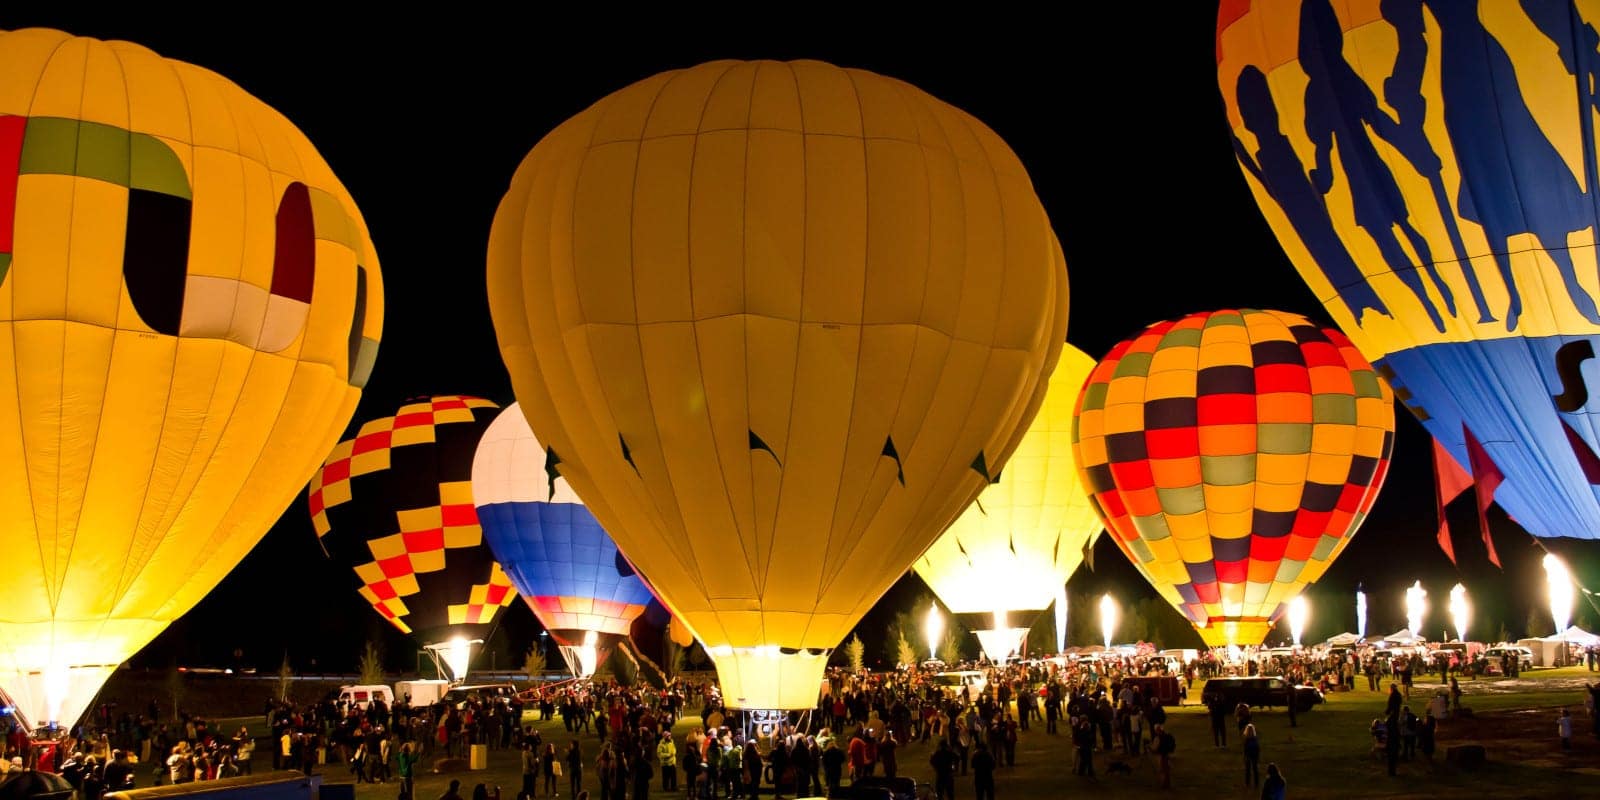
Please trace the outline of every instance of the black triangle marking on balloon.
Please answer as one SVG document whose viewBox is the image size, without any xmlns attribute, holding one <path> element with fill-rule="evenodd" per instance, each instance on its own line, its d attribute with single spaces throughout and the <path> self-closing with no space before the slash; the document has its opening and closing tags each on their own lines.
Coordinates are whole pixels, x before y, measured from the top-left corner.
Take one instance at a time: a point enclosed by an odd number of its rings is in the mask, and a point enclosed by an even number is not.
<svg viewBox="0 0 1600 800">
<path fill-rule="evenodd" d="M 1008 536 L 1008 546 L 1011 552 L 1014 556 L 1017 555 L 1014 539 L 1014 531 Z"/>
<path fill-rule="evenodd" d="M 893 458 L 897 466 L 897 478 L 899 483 L 905 487 L 905 478 L 902 461 L 891 436 L 887 436 L 881 452 L 881 456 Z"/>
<path fill-rule="evenodd" d="M 1085 545 L 1083 549 L 1083 563 L 1086 564 L 1090 571 L 1094 572 L 1094 548 L 1095 538 L 1093 536 Z"/>
<path fill-rule="evenodd" d="M 1061 541 L 1061 536 L 1059 532 L 1055 539 L 1052 550 L 1052 564 L 1059 564 L 1059 552 Z"/>
<path fill-rule="evenodd" d="M 622 455 L 625 461 L 635 470 L 636 474 L 642 476 L 639 469 L 632 456 L 631 451 L 625 440 L 619 432 L 619 442 L 621 446 Z"/>
<path fill-rule="evenodd" d="M 547 500 L 553 500 L 554 492 L 554 484 L 560 475 L 557 468 L 562 462 L 559 457 L 552 448 L 547 446 L 546 451 L 545 472 L 547 476 L 548 486 L 548 495 Z"/>
<path fill-rule="evenodd" d="M 981 502 L 981 498 L 975 498 L 974 502 L 982 515 L 987 516 L 987 511 L 983 506 Z"/>
<path fill-rule="evenodd" d="M 771 456 L 781 469 L 783 465 L 781 460 L 773 449 L 758 435 L 752 430 L 747 429 L 749 446 L 750 450 L 758 450 L 767 452 Z"/>
<path fill-rule="evenodd" d="M 994 482 L 989 473 L 985 454 L 981 449 L 969 467 L 983 477 L 986 482 L 990 483 Z"/>
</svg>

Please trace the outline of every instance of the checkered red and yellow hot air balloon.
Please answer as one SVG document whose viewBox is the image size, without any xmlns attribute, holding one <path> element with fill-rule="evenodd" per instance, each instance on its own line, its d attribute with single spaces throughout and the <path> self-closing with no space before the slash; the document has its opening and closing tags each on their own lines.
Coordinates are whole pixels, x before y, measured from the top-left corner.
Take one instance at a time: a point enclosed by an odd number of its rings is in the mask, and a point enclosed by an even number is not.
<svg viewBox="0 0 1600 800">
<path fill-rule="evenodd" d="M 513 601 L 517 594 L 484 540 L 472 494 L 472 463 L 479 440 L 499 411 L 494 402 L 474 397 L 447 395 L 409 401 L 394 414 L 364 423 L 354 438 L 338 443 L 310 484 L 308 505 L 319 540 L 328 557 L 352 567 L 359 592 L 384 618 L 425 645 L 445 642 L 455 637 L 481 638 L 499 610 Z"/>
<path fill-rule="evenodd" d="M 1261 643 L 1287 602 L 1320 576 L 1348 543 L 1374 502 L 1390 461 L 1394 425 L 1393 392 L 1343 334 L 1289 313 L 1248 309 L 1201 313 L 1153 325 L 1113 348 L 1092 372 L 1079 398 L 1073 438 L 1080 476 L 1113 539 L 1165 599 L 1186 616 L 1210 645 Z"/>
</svg>

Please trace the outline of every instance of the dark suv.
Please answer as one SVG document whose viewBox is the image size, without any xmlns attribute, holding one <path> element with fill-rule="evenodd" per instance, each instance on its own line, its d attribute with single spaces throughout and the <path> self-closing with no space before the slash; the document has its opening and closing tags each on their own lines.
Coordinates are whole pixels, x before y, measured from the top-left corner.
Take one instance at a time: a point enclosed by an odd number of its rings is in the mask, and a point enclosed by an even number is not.
<svg viewBox="0 0 1600 800">
<path fill-rule="evenodd" d="M 1230 706 L 1244 703 L 1250 706 L 1271 708 L 1285 705 L 1287 686 L 1286 681 L 1279 677 L 1221 677 L 1211 679 L 1206 683 L 1201 696 L 1202 703 L 1209 706 L 1218 698 Z M 1308 711 L 1324 701 L 1323 695 L 1315 686 L 1301 685 L 1295 688 L 1296 710 L 1300 712 Z"/>
</svg>

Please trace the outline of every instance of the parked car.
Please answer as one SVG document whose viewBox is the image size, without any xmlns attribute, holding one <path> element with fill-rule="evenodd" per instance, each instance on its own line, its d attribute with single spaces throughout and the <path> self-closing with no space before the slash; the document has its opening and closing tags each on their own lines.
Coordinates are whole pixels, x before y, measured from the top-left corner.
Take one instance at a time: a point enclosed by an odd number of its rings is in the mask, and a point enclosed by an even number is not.
<svg viewBox="0 0 1600 800">
<path fill-rule="evenodd" d="M 1287 694 L 1287 682 L 1279 677 L 1221 677 L 1208 680 L 1202 692 L 1201 701 L 1208 706 L 1218 697 L 1229 706 L 1244 703 L 1251 706 L 1271 708 L 1285 705 Z M 1315 686 L 1300 685 L 1295 687 L 1296 710 L 1301 712 L 1310 710 L 1324 701 L 1323 695 Z"/>
<path fill-rule="evenodd" d="M 930 682 L 939 689 L 948 698 L 977 698 L 986 686 L 987 681 L 984 673 L 976 670 L 960 670 L 939 673 L 931 677 Z"/>
<path fill-rule="evenodd" d="M 1489 662 L 1489 673 L 1498 675 L 1501 670 L 1502 657 L 1513 654 L 1520 660 L 1520 670 L 1527 670 L 1533 667 L 1533 654 L 1530 648 L 1518 646 L 1497 646 L 1489 648 L 1484 652 L 1484 656 Z"/>
<path fill-rule="evenodd" d="M 469 698 L 476 697 L 486 702 L 492 699 L 508 706 L 518 693 L 514 685 L 507 683 L 505 684 L 490 684 L 455 687 L 446 692 L 443 698 L 445 702 L 458 709 L 463 708 Z"/>
<path fill-rule="evenodd" d="M 385 685 L 347 685 L 340 687 L 337 699 L 341 703 L 358 708 L 364 711 L 373 701 L 382 700 L 386 706 L 392 706 L 394 702 L 394 695 L 392 689 Z"/>
</svg>

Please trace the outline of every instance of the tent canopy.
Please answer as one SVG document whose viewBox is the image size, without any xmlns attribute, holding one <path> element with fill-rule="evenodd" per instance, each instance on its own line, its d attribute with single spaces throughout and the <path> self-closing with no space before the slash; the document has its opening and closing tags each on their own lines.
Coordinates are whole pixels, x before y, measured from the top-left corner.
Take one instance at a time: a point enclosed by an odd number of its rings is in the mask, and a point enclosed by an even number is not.
<svg viewBox="0 0 1600 800">
<path fill-rule="evenodd" d="M 1570 644 L 1585 646 L 1600 644 L 1600 636 L 1588 632 L 1575 625 L 1550 638 L 1560 640 Z"/>
<path fill-rule="evenodd" d="M 1328 646 L 1347 646 L 1355 644 L 1360 641 L 1360 637 L 1356 633 L 1345 632 L 1329 638 L 1323 643 Z"/>
<path fill-rule="evenodd" d="M 1384 637 L 1384 641 L 1400 644 L 1414 644 L 1423 642 L 1424 639 L 1408 629 L 1403 629 L 1394 633 Z"/>
</svg>

